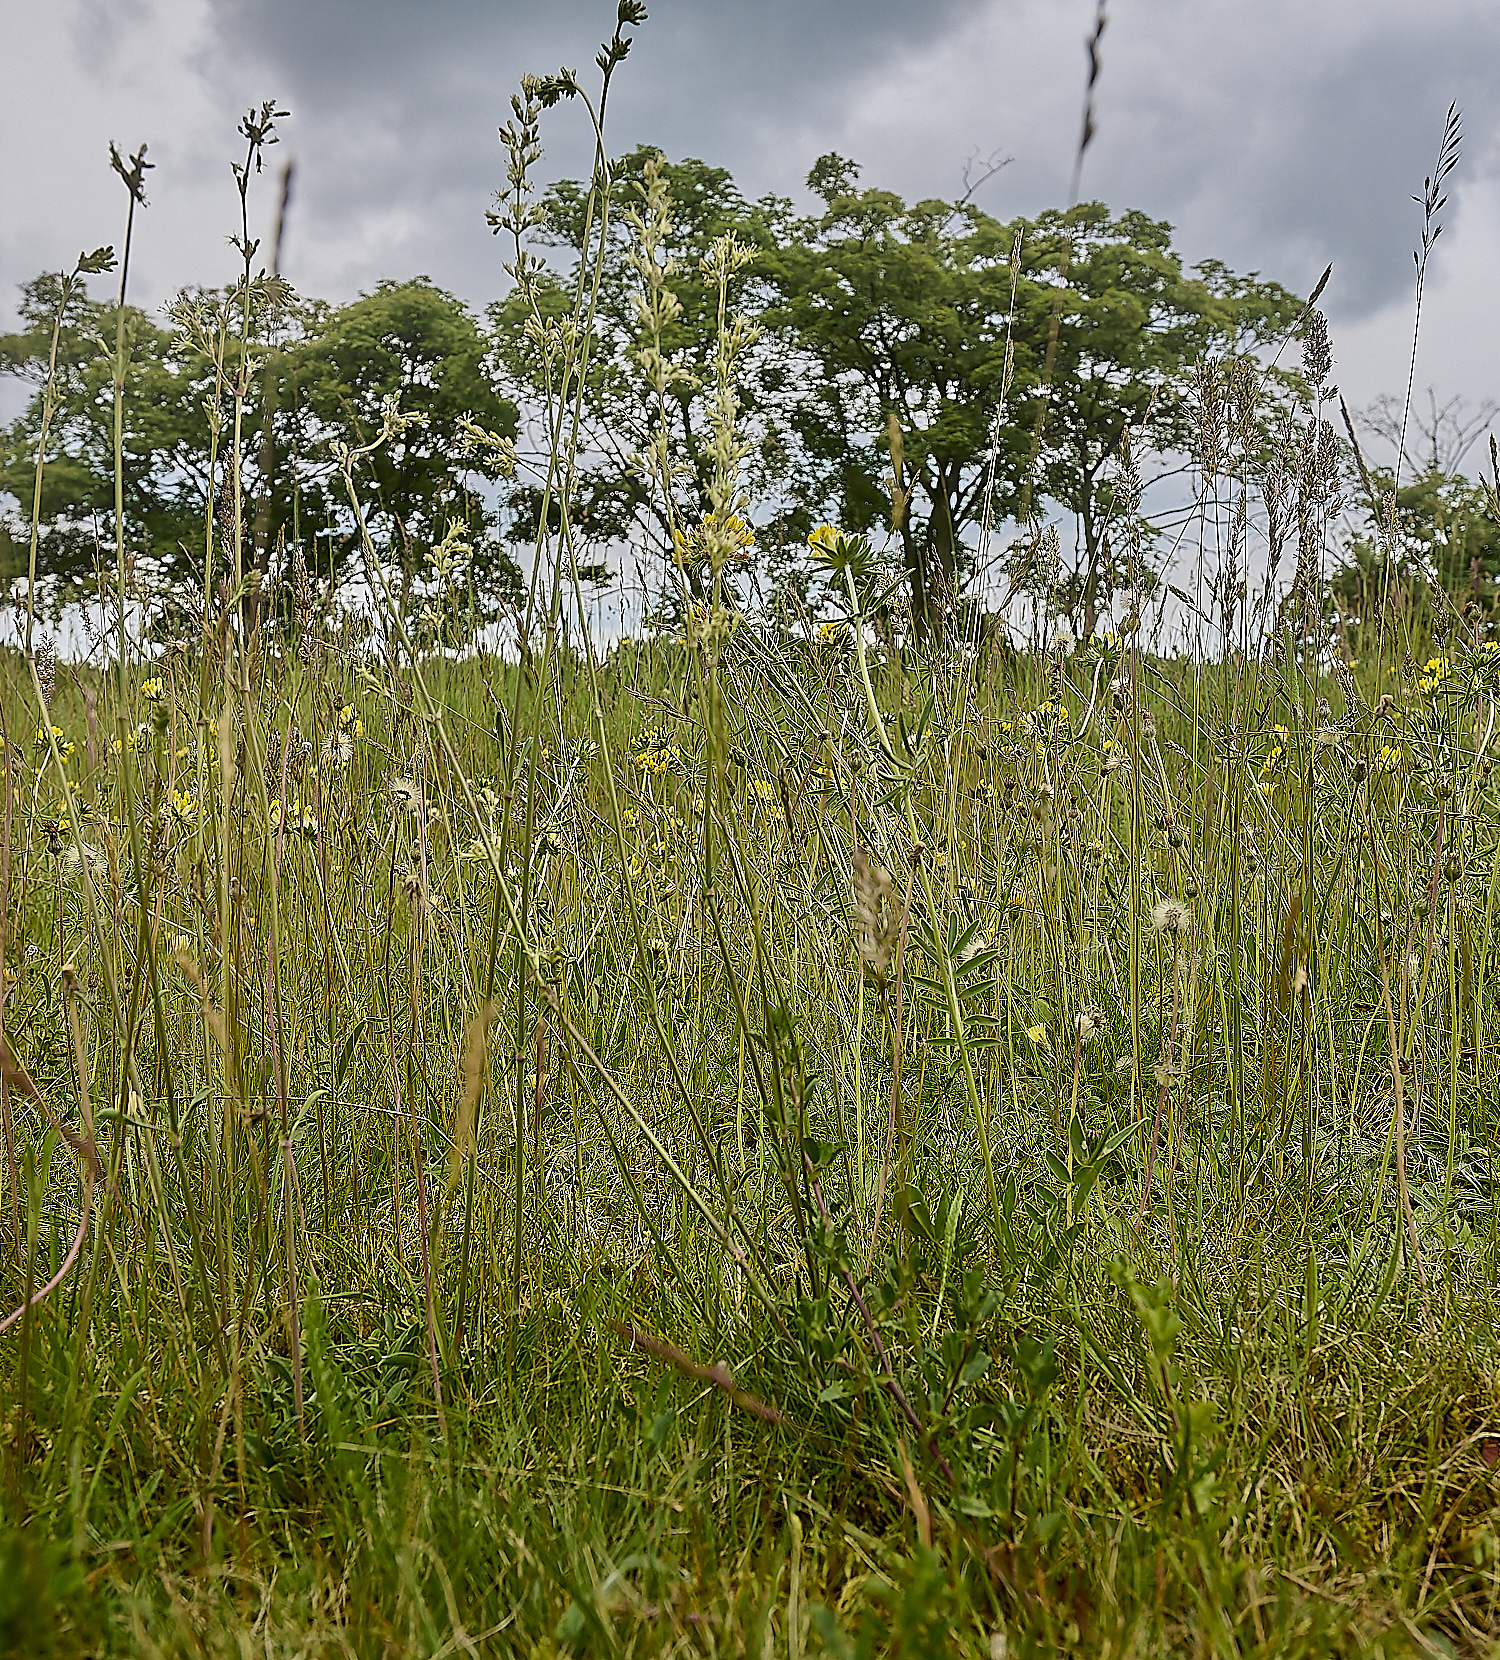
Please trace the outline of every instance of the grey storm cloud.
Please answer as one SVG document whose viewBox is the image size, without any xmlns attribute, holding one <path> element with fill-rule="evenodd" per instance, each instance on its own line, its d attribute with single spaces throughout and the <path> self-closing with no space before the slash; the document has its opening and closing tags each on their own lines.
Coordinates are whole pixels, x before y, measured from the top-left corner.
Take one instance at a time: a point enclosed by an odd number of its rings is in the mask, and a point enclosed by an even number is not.
<svg viewBox="0 0 1500 1660">
<path fill-rule="evenodd" d="M 384 0 L 254 0 L 218 0 L 213 9 L 226 50 L 261 62 L 268 80 L 295 113 L 285 132 L 306 157 L 300 182 L 321 223 L 350 225 L 399 203 L 413 216 L 405 234 L 414 242 L 443 233 L 450 246 L 443 276 L 471 295 L 481 292 L 499 257 L 485 248 L 481 212 L 501 179 L 502 157 L 495 134 L 522 73 L 573 66 L 587 85 L 598 79 L 591 60 L 614 24 L 613 8 L 593 0 L 555 0 L 547 6 L 457 0 L 421 6 Z M 895 0 L 865 0 L 857 6 L 777 0 L 728 7 L 694 0 L 656 0 L 613 89 L 609 114 L 611 142 L 618 149 L 644 142 L 727 166 L 751 194 L 795 192 L 819 151 L 812 147 L 788 169 L 769 160 L 765 136 L 793 114 L 838 108 L 853 76 L 908 52 L 983 10 L 983 0 L 931 0 L 919 9 Z M 544 132 L 549 176 L 581 173 L 592 155 L 590 132 L 581 111 L 556 111 Z"/>
<path fill-rule="evenodd" d="M 1099 137 L 1089 158 L 1084 193 L 1172 220 L 1190 257 L 1218 257 L 1301 286 L 1334 261 L 1333 312 L 1359 318 L 1407 291 L 1416 218 L 1408 200 L 1431 165 L 1444 109 L 1455 98 L 1466 110 L 1468 169 L 1494 174 L 1500 99 L 1490 67 L 1500 56 L 1500 11 L 1445 0 L 1416 7 L 1331 1 L 1321 7 L 1271 0 L 1251 8 L 1221 0 L 1116 0 L 1105 37 Z M 1012 161 L 980 198 L 995 213 L 1029 212 L 1062 202 L 1077 132 L 1090 5 L 1079 0 L 948 0 L 916 7 L 898 0 L 758 0 L 738 5 L 658 0 L 617 83 L 611 114 L 616 145 L 650 142 L 730 168 L 747 191 L 796 194 L 815 155 L 834 146 L 864 162 L 868 179 L 913 195 L 958 193 L 965 157 L 1003 151 Z M 404 208 L 408 261 L 427 243 L 460 289 L 485 286 L 479 211 L 500 174 L 494 131 L 521 71 L 567 63 L 585 72 L 613 14 L 594 0 L 555 0 L 548 6 L 478 0 L 214 0 L 224 51 L 256 59 L 296 113 L 288 127 L 309 157 L 303 183 L 320 221 L 335 227 Z M 551 171 L 576 173 L 587 163 L 587 133 L 578 121 L 557 121 L 548 136 Z M 456 237 L 446 259 L 435 244 Z"/>
<path fill-rule="evenodd" d="M 285 269 L 303 290 L 341 301 L 381 279 L 423 273 L 478 305 L 503 290 L 502 255 L 482 216 L 503 176 L 497 131 L 522 73 L 570 65 L 592 78 L 592 57 L 613 26 L 613 0 L 48 0 L 0 0 L 0 21 L 15 68 L 0 113 L 0 277 L 8 310 L 19 282 L 114 234 L 118 190 L 102 163 L 107 139 L 152 141 L 152 209 L 141 232 L 138 297 L 155 305 L 182 283 L 229 280 L 234 122 L 247 105 L 273 95 L 291 109 L 280 151 L 299 165 Z M 1462 105 L 1466 136 L 1440 250 L 1424 373 L 1474 397 L 1500 392 L 1500 355 L 1485 303 L 1500 237 L 1500 8 L 1466 0 L 1109 0 L 1095 141 L 1083 172 L 1083 195 L 1171 221 L 1188 260 L 1214 257 L 1305 291 L 1331 260 L 1336 270 L 1325 301 L 1357 396 L 1404 381 L 1400 338 L 1421 214 L 1410 199 L 1432 166 L 1448 102 Z M 958 195 L 969 158 L 1009 157 L 975 199 L 1001 218 L 1064 204 L 1079 130 L 1087 36 L 1096 0 L 647 0 L 650 15 L 617 79 L 609 113 L 612 149 L 648 142 L 728 168 L 746 193 L 799 196 L 810 164 L 829 149 L 860 161 L 866 180 L 914 197 Z M 592 150 L 581 110 L 550 111 L 543 176 L 578 175 Z M 263 226 L 274 191 L 262 180 L 254 200 Z"/>
</svg>

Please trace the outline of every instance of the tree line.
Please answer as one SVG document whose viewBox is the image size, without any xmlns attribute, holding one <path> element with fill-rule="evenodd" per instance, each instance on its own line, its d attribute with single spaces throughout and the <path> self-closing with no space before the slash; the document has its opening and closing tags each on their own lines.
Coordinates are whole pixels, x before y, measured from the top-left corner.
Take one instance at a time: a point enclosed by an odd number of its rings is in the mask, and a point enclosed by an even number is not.
<svg viewBox="0 0 1500 1660">
<path fill-rule="evenodd" d="M 1309 303 L 1277 283 L 1207 260 L 1187 269 L 1167 223 L 1094 204 L 1002 221 L 966 198 L 912 202 L 862 183 L 856 164 L 822 156 L 806 180 L 818 206 L 800 213 L 787 198 L 746 199 L 726 170 L 640 148 L 618 162 L 581 393 L 585 436 L 569 530 L 589 551 L 582 573 L 605 583 L 627 542 L 690 595 L 703 581 L 683 530 L 708 514 L 713 462 L 707 406 L 724 319 L 706 260 L 727 232 L 742 250 L 726 290 L 741 334 L 735 369 L 748 503 L 745 558 L 763 581 L 808 606 L 817 602 L 807 535 L 828 520 L 855 536 L 889 532 L 911 617 L 919 631 L 981 583 L 1038 594 L 1083 637 L 1101 627 L 1123 590 L 1151 590 L 1161 539 L 1141 500 L 1143 456 L 1188 470 L 1202 462 L 1206 364 L 1233 410 L 1237 467 L 1272 467 L 1278 433 L 1314 390 L 1280 350 L 1308 321 Z M 225 411 L 239 388 L 241 500 L 255 504 L 258 546 L 273 577 L 295 558 L 307 581 L 336 586 L 359 550 L 332 456 L 377 434 L 388 398 L 419 417 L 368 458 L 372 529 L 382 558 L 408 589 L 437 545 L 462 546 L 477 614 L 517 593 L 550 504 L 524 469 L 529 448 L 540 451 L 548 347 L 531 300 L 499 299 L 481 316 L 422 276 L 332 307 L 273 282 L 183 292 L 160 320 L 128 308 L 130 362 L 123 455 L 125 514 L 132 553 L 167 594 L 201 594 L 214 573 L 227 498 Z M 0 371 L 33 384 L 28 406 L 0 432 L 0 490 L 21 504 L 0 518 L 0 578 L 24 575 L 36 452 L 58 318 L 37 561 L 54 604 L 87 591 L 114 502 L 113 391 L 100 340 L 115 336 L 116 308 L 45 274 L 24 285 L 18 330 L 0 339 Z M 1434 456 L 1397 495 L 1400 536 L 1351 533 L 1336 590 L 1341 604 L 1360 606 L 1385 548 L 1450 585 L 1492 588 L 1500 534 L 1485 497 L 1444 465 Z M 586 238 L 586 184 L 565 179 L 546 191 L 539 226 L 552 255 L 534 290 L 543 316 L 565 317 Z M 474 425 L 517 444 L 522 472 L 503 483 L 496 449 L 464 440 Z"/>
</svg>

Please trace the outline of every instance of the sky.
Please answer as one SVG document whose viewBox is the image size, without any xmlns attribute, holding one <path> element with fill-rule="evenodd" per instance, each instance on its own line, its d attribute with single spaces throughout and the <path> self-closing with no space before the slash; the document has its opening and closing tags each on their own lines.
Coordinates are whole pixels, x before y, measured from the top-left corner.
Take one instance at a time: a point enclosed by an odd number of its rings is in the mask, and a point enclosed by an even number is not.
<svg viewBox="0 0 1500 1660">
<path fill-rule="evenodd" d="M 247 108 L 273 96 L 289 111 L 271 160 L 295 157 L 298 173 L 282 268 L 299 290 L 340 302 L 388 278 L 425 274 L 478 307 L 504 290 L 500 247 L 483 222 L 504 166 L 496 134 L 521 73 L 571 65 L 587 79 L 614 17 L 606 0 L 0 0 L 10 73 L 0 111 L 0 328 L 12 325 L 20 283 L 122 233 L 125 193 L 107 166 L 108 143 L 149 146 L 148 210 L 139 223 L 131 279 L 136 301 L 158 307 L 182 286 L 234 277 L 236 123 Z M 1337 379 L 1353 408 L 1406 387 L 1421 185 L 1433 167 L 1449 102 L 1463 111 L 1464 139 L 1427 285 L 1415 387 L 1475 403 L 1500 394 L 1500 338 L 1491 303 L 1500 250 L 1500 6 L 1461 0 L 1110 0 L 1083 196 L 1171 221 L 1187 260 L 1213 257 L 1308 292 L 1330 260 L 1335 270 L 1323 301 L 1333 329 Z M 803 200 L 809 166 L 829 149 L 859 161 L 864 180 L 912 198 L 961 194 L 968 166 L 1006 160 L 975 197 L 999 218 L 1065 204 L 1079 129 L 1093 0 L 648 0 L 650 15 L 617 79 L 608 128 L 616 151 L 644 141 L 730 169 L 748 196 L 771 192 Z M 582 111 L 565 105 L 543 127 L 545 177 L 577 175 L 590 156 Z M 265 233 L 274 207 L 274 177 L 253 183 L 252 230 Z M 0 395 L 0 416 L 15 408 L 15 386 Z"/>
</svg>

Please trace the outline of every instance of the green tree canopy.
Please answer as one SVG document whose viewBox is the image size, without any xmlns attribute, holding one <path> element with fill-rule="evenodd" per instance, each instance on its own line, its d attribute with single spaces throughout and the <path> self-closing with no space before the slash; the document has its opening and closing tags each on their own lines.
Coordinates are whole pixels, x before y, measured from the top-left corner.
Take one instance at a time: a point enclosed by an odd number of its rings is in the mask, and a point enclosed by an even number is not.
<svg viewBox="0 0 1500 1660">
<path fill-rule="evenodd" d="M 711 387 L 718 320 L 718 289 L 702 270 L 717 240 L 728 233 L 762 254 L 774 246 L 773 228 L 764 210 L 747 204 L 729 173 L 691 158 L 672 164 L 644 145 L 614 163 L 612 203 L 600 276 L 593 300 L 590 354 L 583 386 L 584 441 L 572 511 L 574 531 L 597 549 L 625 540 L 638 540 L 664 558 L 673 555 L 673 528 L 692 528 L 710 509 L 709 490 L 713 472 L 705 391 Z M 741 417 L 760 439 L 749 466 L 749 485 L 759 499 L 774 494 L 784 477 L 773 410 L 787 373 L 777 357 L 777 340 L 763 340 L 753 346 L 741 384 Z M 588 187 L 565 179 L 549 188 L 543 200 L 548 228 L 541 241 L 569 256 L 565 274 L 542 273 L 536 287 L 537 307 L 548 320 L 569 314 L 584 250 Z M 489 309 L 495 354 L 512 395 L 535 411 L 545 400 L 549 368 L 543 344 L 526 326 L 531 303 L 514 293 Z M 645 284 L 637 262 L 641 215 L 647 215 L 653 179 L 664 185 L 671 212 L 660 225 L 659 262 L 670 299 L 658 349 L 671 368 L 664 395 L 658 397 L 641 354 L 646 344 L 640 303 Z M 758 260 L 730 278 L 731 307 L 756 315 L 771 297 Z M 673 494 L 669 502 L 638 462 L 664 427 L 670 458 Z M 541 490 L 530 490 L 526 528 L 535 536 L 541 507 Z M 544 453 L 549 440 L 539 415 L 533 447 Z"/>
<path fill-rule="evenodd" d="M 206 422 L 200 405 L 212 377 L 209 365 L 177 331 L 159 326 L 137 308 L 126 307 L 126 330 L 132 354 L 126 392 L 122 464 L 125 510 L 134 552 L 171 563 L 188 543 L 202 547 L 207 467 Z M 105 343 L 115 338 L 116 306 L 93 301 L 79 285 L 64 305 L 56 366 L 58 406 L 49 437 L 41 500 L 39 572 L 58 581 L 64 597 L 88 586 L 100 545 L 109 549 L 114 501 L 112 381 Z M 23 286 L 19 330 L 0 338 L 0 373 L 17 376 L 35 388 L 25 410 L 0 432 L 0 488 L 30 510 L 52 328 L 62 290 L 62 278 L 46 273 Z M 14 544 L 27 540 L 17 516 L 5 528 Z"/>
<path fill-rule="evenodd" d="M 728 173 L 696 161 L 665 163 L 643 148 L 620 163 L 583 394 L 590 452 L 583 460 L 575 526 L 602 543 L 645 529 L 666 550 L 669 527 L 705 513 L 709 475 L 704 398 L 719 319 L 700 263 L 727 230 L 759 256 L 736 280 L 732 300 L 762 331 L 743 361 L 741 419 L 752 445 L 745 472 L 763 548 L 798 549 L 822 518 L 862 533 L 892 521 L 916 623 L 925 628 L 939 596 L 956 594 L 973 575 L 984 528 L 1051 505 L 1077 523 L 1076 557 L 1045 577 L 1054 602 L 1091 631 L 1150 531 L 1115 485 L 1132 450 L 1175 450 L 1189 441 L 1186 386 L 1192 364 L 1205 355 L 1251 354 L 1296 324 L 1302 303 L 1283 288 L 1209 262 L 1185 273 L 1168 225 L 1134 212 L 1113 216 L 1100 204 L 1003 223 L 967 201 L 907 203 L 890 192 L 859 187 L 857 165 L 833 154 L 819 159 L 808 179 L 824 208 L 800 217 L 779 197 L 748 204 Z M 639 223 L 650 164 L 667 183 L 672 211 L 659 256 L 674 303 L 660 346 L 670 365 L 665 398 L 654 396 L 644 365 Z M 546 365 L 514 299 L 491 309 L 496 348 L 518 401 L 535 404 Z M 585 185 L 565 180 L 546 196 L 552 242 L 571 253 L 574 280 L 583 251 Z M 671 456 L 673 501 L 646 477 L 638 460 L 665 426 Z M 542 306 L 563 315 L 566 285 L 542 285 Z M 1021 560 L 1013 576 L 1021 583 L 1040 580 Z"/>
<path fill-rule="evenodd" d="M 1432 464 L 1411 482 L 1395 490 L 1393 524 L 1386 517 L 1395 479 L 1389 470 L 1375 469 L 1371 474 L 1375 503 L 1365 502 L 1365 518 L 1345 537 L 1331 587 L 1334 599 L 1346 616 L 1356 624 L 1374 619 L 1390 581 L 1406 587 L 1433 585 L 1462 603 L 1471 600 L 1492 611 L 1500 597 L 1500 526 L 1493 499 L 1481 484 Z"/>
<path fill-rule="evenodd" d="M 486 368 L 487 343 L 473 315 L 454 297 L 420 278 L 385 284 L 344 308 L 255 286 L 249 311 L 251 362 L 240 412 L 241 492 L 246 538 L 259 521 L 265 550 L 319 538 L 314 569 L 336 577 L 357 541 L 328 446 L 332 438 L 356 445 L 379 432 L 383 399 L 391 394 L 424 419 L 366 461 L 358 477 L 371 498 L 372 525 L 382 552 L 409 573 L 414 549 L 430 547 L 458 520 L 474 550 L 475 575 L 514 584 L 515 564 L 497 535 L 497 512 L 469 485 L 495 475 L 493 457 L 465 452 L 460 422 L 467 416 L 504 437 L 515 433 L 516 408 L 496 390 Z M 242 366 L 243 292 L 198 289 L 181 295 L 162 325 L 127 307 L 131 362 L 125 396 L 124 499 L 130 549 L 174 589 L 201 588 L 214 497 L 213 560 L 221 562 L 232 515 L 233 401 Z M 39 568 L 63 600 L 87 586 L 95 559 L 96 531 L 113 512 L 113 417 L 109 366 L 100 343 L 114 336 L 115 311 L 77 291 L 66 305 L 58 357 L 58 408 L 49 437 L 43 484 Z M 22 329 L 0 339 L 0 371 L 27 379 L 36 389 L 25 410 L 0 435 L 0 487 L 30 510 L 42 395 L 60 279 L 44 275 L 23 289 Z M 273 444 L 264 443 L 263 412 L 268 387 L 274 400 Z M 16 570 L 21 515 L 10 515 L 11 567 Z"/>
<path fill-rule="evenodd" d="M 297 349 L 287 355 L 282 391 L 292 414 L 288 437 L 303 439 L 302 454 L 325 452 L 330 438 L 353 444 L 369 442 L 380 430 L 384 399 L 395 395 L 403 412 L 424 417 L 364 461 L 357 476 L 372 496 L 372 527 L 395 564 L 409 572 L 415 554 L 440 542 L 450 522 L 464 523 L 485 568 L 514 567 L 508 555 L 486 531 L 494 520 L 470 485 L 474 472 L 492 481 L 499 476 L 491 459 L 465 451 L 460 438 L 465 416 L 504 438 L 516 433 L 517 408 L 496 389 L 487 368 L 488 345 L 474 316 L 461 302 L 422 276 L 406 282 L 381 282 L 374 291 L 341 308 L 320 308 Z M 329 500 L 326 511 L 343 525 L 340 546 L 344 554 L 354 550 L 354 534 L 341 515 L 341 504 Z"/>
<path fill-rule="evenodd" d="M 796 406 L 804 504 L 837 511 L 848 525 L 865 530 L 887 509 L 893 461 L 909 501 L 898 525 L 913 612 L 922 624 L 937 592 L 958 590 L 973 562 L 981 521 L 1031 514 L 1042 497 L 1076 519 L 1077 556 L 1053 583 L 1055 600 L 1091 632 L 1125 571 L 1114 544 L 1130 539 L 1112 477 L 1128 456 L 1127 433 L 1137 449 L 1174 450 L 1186 443 L 1185 373 L 1201 356 L 1250 352 L 1294 325 L 1302 303 L 1281 287 L 1208 263 L 1185 275 L 1168 226 L 1133 211 L 1114 217 L 1099 203 L 1002 224 L 968 202 L 906 204 L 887 191 L 855 189 L 855 165 L 830 155 L 815 165 L 808 183 L 826 197 L 823 215 L 803 221 L 773 259 L 780 297 L 770 319 L 789 333 L 817 371 Z"/>
</svg>

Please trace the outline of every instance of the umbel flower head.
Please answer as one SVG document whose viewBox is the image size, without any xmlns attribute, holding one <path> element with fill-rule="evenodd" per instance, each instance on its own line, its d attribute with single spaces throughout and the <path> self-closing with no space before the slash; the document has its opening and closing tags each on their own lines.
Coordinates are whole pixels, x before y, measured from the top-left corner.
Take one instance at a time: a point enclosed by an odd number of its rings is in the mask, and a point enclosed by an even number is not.
<svg viewBox="0 0 1500 1660">
<path fill-rule="evenodd" d="M 674 550 L 678 564 L 685 566 L 705 562 L 717 573 L 726 563 L 740 558 L 755 545 L 753 528 L 738 515 L 728 514 L 721 520 L 715 513 L 707 513 L 696 528 L 685 534 L 679 531 L 673 532 Z"/>
<path fill-rule="evenodd" d="M 85 866 L 95 881 L 102 880 L 107 873 L 107 860 L 102 851 L 90 842 L 80 842 L 67 848 L 63 856 L 62 867 L 65 878 L 75 881 L 81 877 Z"/>
<path fill-rule="evenodd" d="M 898 938 L 899 924 L 894 901 L 894 886 L 889 875 L 881 866 L 870 859 L 863 848 L 855 847 L 852 864 L 855 932 L 856 943 L 862 963 L 876 979 L 884 981 Z"/>
<path fill-rule="evenodd" d="M 412 778 L 402 775 L 390 780 L 388 786 L 393 805 L 399 811 L 414 814 L 418 812 L 421 804 L 420 791 Z"/>
<path fill-rule="evenodd" d="M 1185 935 L 1191 928 L 1191 912 L 1188 906 L 1178 899 L 1163 898 L 1153 906 L 1151 914 L 1151 925 L 1154 931 L 1175 939 Z"/>
</svg>

